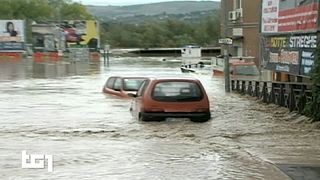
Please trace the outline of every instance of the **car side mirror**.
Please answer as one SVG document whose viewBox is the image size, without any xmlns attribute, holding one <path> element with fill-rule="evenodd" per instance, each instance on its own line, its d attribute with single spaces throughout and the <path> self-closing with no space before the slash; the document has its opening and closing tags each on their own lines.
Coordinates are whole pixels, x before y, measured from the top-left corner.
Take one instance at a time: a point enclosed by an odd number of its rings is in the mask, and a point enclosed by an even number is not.
<svg viewBox="0 0 320 180">
<path fill-rule="evenodd" d="M 128 93 L 127 95 L 130 97 L 136 98 L 137 96 L 137 94 L 133 93 Z"/>
</svg>

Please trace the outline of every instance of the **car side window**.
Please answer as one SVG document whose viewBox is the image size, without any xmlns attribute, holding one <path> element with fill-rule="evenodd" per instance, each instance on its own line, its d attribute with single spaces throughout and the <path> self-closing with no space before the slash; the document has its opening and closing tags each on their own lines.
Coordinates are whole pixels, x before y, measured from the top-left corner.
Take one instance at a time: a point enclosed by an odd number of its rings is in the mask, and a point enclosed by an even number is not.
<svg viewBox="0 0 320 180">
<path fill-rule="evenodd" d="M 112 89 L 113 89 L 114 81 L 115 83 L 115 79 L 116 78 L 113 77 L 109 78 L 106 84 L 107 88 Z"/>
<path fill-rule="evenodd" d="M 141 84 L 139 89 L 137 93 L 137 96 L 142 96 L 149 82 L 149 81 L 146 80 L 141 83 L 143 84 Z"/>
<path fill-rule="evenodd" d="M 120 91 L 121 89 L 121 85 L 122 81 L 121 78 L 117 78 L 114 83 L 113 89 L 116 91 Z"/>
</svg>

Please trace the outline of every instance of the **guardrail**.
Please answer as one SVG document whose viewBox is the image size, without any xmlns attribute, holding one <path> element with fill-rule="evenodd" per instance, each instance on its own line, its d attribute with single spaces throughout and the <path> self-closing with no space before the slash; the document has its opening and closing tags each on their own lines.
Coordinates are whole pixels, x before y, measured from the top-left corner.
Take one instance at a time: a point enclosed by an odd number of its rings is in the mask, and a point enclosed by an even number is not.
<svg viewBox="0 0 320 180">
<path fill-rule="evenodd" d="M 241 80 L 231 79 L 231 88 L 233 92 L 237 92 L 241 94 L 244 94 L 256 97 L 266 103 L 273 103 L 278 105 L 284 107 L 288 108 L 291 112 L 296 111 L 302 113 L 305 107 L 308 102 L 312 101 L 312 95 L 311 90 L 312 84 L 306 83 L 281 82 L 262 81 L 248 80 Z"/>
</svg>

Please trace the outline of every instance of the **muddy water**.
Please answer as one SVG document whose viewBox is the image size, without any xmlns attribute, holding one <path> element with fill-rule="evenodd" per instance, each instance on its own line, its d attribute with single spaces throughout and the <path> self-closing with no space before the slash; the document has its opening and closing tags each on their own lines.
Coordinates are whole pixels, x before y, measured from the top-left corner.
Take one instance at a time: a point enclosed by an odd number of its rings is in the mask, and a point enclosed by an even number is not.
<svg viewBox="0 0 320 180">
<path fill-rule="evenodd" d="M 281 109 L 276 106 L 262 104 L 258 101 L 237 95 L 224 93 L 223 79 L 202 75 L 185 75 L 180 73 L 178 62 L 168 60 L 164 62 L 159 58 L 112 58 L 110 69 L 99 64 L 76 63 L 72 64 L 41 64 L 33 63 L 28 60 L 21 62 L 0 62 L 0 179 L 158 179 L 288 179 L 288 177 L 277 169 L 274 164 L 320 164 L 320 143 L 319 139 L 320 131 L 312 124 L 303 123 L 305 118 L 295 114 L 289 114 L 286 109 Z M 102 86 L 110 75 L 185 76 L 191 76 L 199 78 L 204 85 L 210 97 L 212 116 L 212 120 L 206 123 L 193 123 L 185 119 L 170 119 L 164 122 L 140 122 L 132 118 L 129 112 L 130 101 L 107 95 L 101 93 Z M 54 156 L 54 172 L 49 172 L 45 169 L 21 169 L 21 153 L 24 149 L 30 154 L 45 154 Z"/>
</svg>

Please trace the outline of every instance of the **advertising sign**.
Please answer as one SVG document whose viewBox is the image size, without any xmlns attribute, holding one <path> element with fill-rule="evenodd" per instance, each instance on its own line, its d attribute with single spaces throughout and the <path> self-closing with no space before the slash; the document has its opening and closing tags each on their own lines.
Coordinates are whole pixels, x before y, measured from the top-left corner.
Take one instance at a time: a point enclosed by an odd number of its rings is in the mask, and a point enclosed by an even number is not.
<svg viewBox="0 0 320 180">
<path fill-rule="evenodd" d="M 99 46 L 99 25 L 97 21 L 90 20 L 86 21 L 82 20 L 73 20 L 69 21 L 63 21 L 59 23 L 55 21 L 37 22 L 32 25 L 33 40 L 36 48 L 41 49 L 45 51 L 55 51 L 59 49 L 64 50 L 67 48 L 90 48 L 96 50 Z"/>
<path fill-rule="evenodd" d="M 24 50 L 24 44 L 21 42 L 0 42 L 0 50 L 14 51 L 17 50 Z"/>
<path fill-rule="evenodd" d="M 25 30 L 24 21 L 22 20 L 0 20 L 0 51 L 19 51 L 24 50 L 25 34 Z"/>
<path fill-rule="evenodd" d="M 317 30 L 318 24 L 318 15 L 319 3 L 313 0 L 303 0 L 299 1 L 285 0 L 263 0 L 262 5 L 261 33 L 275 33 L 288 32 L 309 31 L 313 31 Z"/>
<path fill-rule="evenodd" d="M 315 55 L 314 51 L 302 51 L 301 55 L 301 59 L 300 74 L 303 75 L 307 76 L 310 75 L 312 67 L 313 67 L 315 60 Z"/>
<path fill-rule="evenodd" d="M 308 76 L 314 63 L 315 57 L 314 53 L 317 47 L 317 42 L 319 37 L 315 34 L 302 34 L 298 35 L 274 36 L 265 37 L 264 49 L 263 58 L 267 62 L 266 67 L 268 69 L 280 72 L 285 72 L 289 74 L 298 75 Z"/>
<path fill-rule="evenodd" d="M 273 33 L 278 31 L 278 22 L 279 4 L 279 0 L 264 0 L 262 3 L 262 20 L 261 22 L 262 26 L 261 31 L 264 33 Z"/>
<path fill-rule="evenodd" d="M 24 21 L 22 20 L 0 20 L 0 29 L 1 27 L 0 34 L 0 42 L 25 42 L 25 30 Z"/>
</svg>

